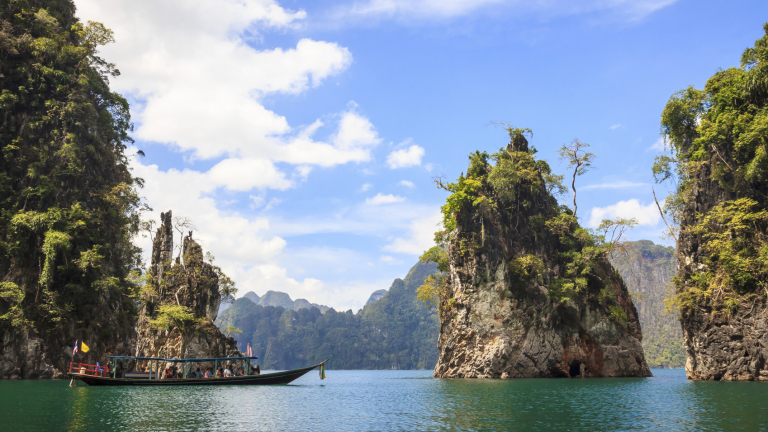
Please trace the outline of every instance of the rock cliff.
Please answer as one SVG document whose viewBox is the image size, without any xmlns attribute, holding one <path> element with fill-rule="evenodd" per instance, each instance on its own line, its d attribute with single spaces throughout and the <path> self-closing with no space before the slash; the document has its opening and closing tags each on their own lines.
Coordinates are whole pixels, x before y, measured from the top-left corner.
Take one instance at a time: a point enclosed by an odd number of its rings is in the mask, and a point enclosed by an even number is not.
<svg viewBox="0 0 768 432">
<path fill-rule="evenodd" d="M 690 87 L 673 94 L 662 113 L 661 126 L 670 153 L 658 157 L 653 169 L 658 181 L 676 179 L 676 190 L 666 201 L 667 213 L 679 226 L 675 301 L 680 310 L 687 355 L 685 368 L 688 378 L 699 380 L 768 380 L 768 325 L 765 318 L 768 313 L 768 156 L 766 149 L 768 134 L 768 23 L 764 25 L 765 35 L 742 53 L 741 66 L 717 71 L 707 82 L 703 90 Z"/>
<path fill-rule="evenodd" d="M 213 265 L 204 261 L 202 248 L 192 237 L 192 231 L 184 237 L 180 255 L 174 260 L 172 212 L 161 213 L 161 224 L 153 241 L 150 287 L 145 292 L 139 314 L 136 356 L 172 358 L 202 358 L 242 356 L 233 338 L 224 336 L 214 324 L 221 301 L 220 284 L 220 274 Z M 148 362 L 139 362 L 136 369 L 148 371 Z M 171 366 L 161 364 L 160 368 Z"/>
<path fill-rule="evenodd" d="M 437 235 L 442 238 L 447 270 L 441 283 L 440 310 L 439 358 L 434 373 L 436 377 L 453 378 L 598 377 L 645 377 L 651 374 L 644 358 L 637 312 L 621 276 L 612 267 L 606 256 L 609 245 L 601 244 L 579 226 L 569 210 L 559 206 L 549 191 L 551 173 L 547 163 L 535 159 L 522 130 L 510 129 L 511 144 L 492 155 L 478 152 L 471 155 L 467 176 L 462 175 L 456 183 L 439 184 L 452 193 L 443 209 L 445 231 Z"/>
<path fill-rule="evenodd" d="M 765 364 L 768 357 L 768 324 L 765 317 L 768 312 L 768 303 L 764 294 L 750 295 L 750 289 L 742 286 L 733 287 L 734 292 L 724 286 L 714 295 L 698 295 L 697 281 L 712 274 L 723 263 L 714 262 L 702 236 L 693 229 L 699 224 L 702 216 L 707 214 L 717 205 L 738 199 L 739 194 L 725 191 L 712 176 L 712 167 L 720 164 L 718 156 L 712 154 L 709 161 L 701 164 L 685 202 L 680 232 L 678 259 L 678 293 L 685 295 L 695 294 L 697 298 L 681 308 L 681 319 L 687 354 L 685 368 L 688 379 L 733 381 L 744 380 L 768 380 L 768 369 Z M 721 232 L 731 229 L 726 225 L 714 228 Z"/>
</svg>

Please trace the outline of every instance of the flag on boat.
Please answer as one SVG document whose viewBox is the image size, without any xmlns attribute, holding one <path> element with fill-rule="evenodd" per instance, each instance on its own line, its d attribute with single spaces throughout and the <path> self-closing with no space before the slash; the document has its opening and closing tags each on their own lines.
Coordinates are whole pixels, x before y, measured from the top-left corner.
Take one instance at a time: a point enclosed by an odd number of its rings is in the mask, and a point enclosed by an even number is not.
<svg viewBox="0 0 768 432">
<path fill-rule="evenodd" d="M 319 368 L 319 375 L 321 380 L 323 380 L 326 378 L 324 366 L 324 363 L 322 363 Z"/>
<path fill-rule="evenodd" d="M 83 353 L 87 353 L 89 350 L 89 348 L 84 341 L 81 345 L 81 350 Z"/>
<path fill-rule="evenodd" d="M 73 351 L 73 356 L 77 353 L 78 349 L 78 341 L 76 341 Z"/>
<path fill-rule="evenodd" d="M 249 357 L 252 357 L 252 347 L 251 349 L 250 344 L 248 344 L 247 347 L 247 351 L 246 355 Z"/>
</svg>

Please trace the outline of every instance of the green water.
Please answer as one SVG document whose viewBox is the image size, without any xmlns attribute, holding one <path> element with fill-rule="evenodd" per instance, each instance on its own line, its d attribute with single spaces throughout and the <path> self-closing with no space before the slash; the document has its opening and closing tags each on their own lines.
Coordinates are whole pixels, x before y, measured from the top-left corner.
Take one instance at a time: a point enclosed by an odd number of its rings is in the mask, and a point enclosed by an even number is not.
<svg viewBox="0 0 768 432">
<path fill-rule="evenodd" d="M 115 430 L 182 431 L 203 430 L 226 431 L 266 430 L 270 431 L 331 430 L 353 431 L 478 430 L 768 430 L 768 383 L 691 382 L 686 380 L 682 370 L 654 370 L 654 377 L 645 379 L 441 380 L 431 378 L 431 371 L 328 371 L 326 380 L 320 381 L 315 371 L 288 386 L 258 387 L 177 387 L 137 388 L 68 386 L 68 381 L 0 381 L 1 431 L 110 431 Z"/>
</svg>

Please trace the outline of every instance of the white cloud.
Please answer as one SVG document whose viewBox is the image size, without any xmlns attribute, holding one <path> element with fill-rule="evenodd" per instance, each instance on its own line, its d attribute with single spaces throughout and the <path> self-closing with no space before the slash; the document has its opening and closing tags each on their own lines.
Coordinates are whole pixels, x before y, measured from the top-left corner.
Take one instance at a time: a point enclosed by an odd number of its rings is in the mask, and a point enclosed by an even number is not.
<svg viewBox="0 0 768 432">
<path fill-rule="evenodd" d="M 307 16 L 303 11 L 288 11 L 272 0 L 238 2 L 227 0 L 212 0 L 200 3 L 180 0 L 116 0 L 111 2 L 80 0 L 77 8 L 81 19 L 103 22 L 114 30 L 117 43 L 103 47 L 102 55 L 120 68 L 122 75 L 111 83 L 114 90 L 133 96 L 141 103 L 132 105 L 132 114 L 137 123 L 134 139 L 163 143 L 192 154 L 192 158 L 206 159 L 225 156 L 250 160 L 258 159 L 307 166 L 328 166 L 370 160 L 372 148 L 382 141 L 368 119 L 356 112 L 354 103 L 333 118 L 339 123 L 327 141 L 313 139 L 313 134 L 323 123 L 319 120 L 305 128 L 292 128 L 286 118 L 265 108 L 260 100 L 269 93 L 300 93 L 347 69 L 353 60 L 348 49 L 331 42 L 302 39 L 290 48 L 255 49 L 251 44 L 262 28 L 293 28 Z M 299 175 L 308 175 L 306 167 Z M 233 187 L 246 187 L 241 182 Z"/>
<path fill-rule="evenodd" d="M 589 222 L 589 226 L 593 227 L 597 227 L 603 219 L 611 219 L 616 217 L 629 218 L 636 218 L 639 225 L 655 226 L 660 220 L 660 216 L 655 203 L 643 205 L 636 199 L 632 199 L 625 201 L 619 201 L 618 203 L 604 207 L 596 207 L 592 208 Z"/>
<path fill-rule="evenodd" d="M 412 221 L 409 228 L 409 236 L 406 238 L 399 237 L 394 239 L 390 244 L 384 247 L 384 250 L 392 252 L 409 254 L 414 255 L 420 255 L 426 250 L 434 246 L 434 234 L 439 228 L 443 216 L 439 210 L 433 210 L 428 214 Z"/>
<path fill-rule="evenodd" d="M 672 4 L 678 0 L 583 0 L 576 2 L 565 0 L 536 0 L 532 1 L 514 0 L 358 0 L 351 3 L 338 6 L 333 17 L 338 21 L 342 20 L 385 19 L 408 20 L 418 19 L 425 20 L 442 20 L 455 18 L 479 11 L 494 11 L 497 15 L 502 9 L 505 16 L 524 14 L 532 14 L 548 16 L 557 16 L 601 12 L 614 13 L 632 20 L 640 19 L 655 11 Z"/>
<path fill-rule="evenodd" d="M 625 189 L 639 187 L 648 186 L 648 183 L 644 183 L 624 181 L 615 181 L 613 182 L 608 182 L 596 184 L 588 185 L 581 188 L 582 190 L 605 189 Z"/>
<path fill-rule="evenodd" d="M 368 205 L 376 205 L 389 204 L 401 202 L 405 200 L 405 198 L 391 194 L 384 195 L 379 192 L 376 196 L 366 199 L 365 204 Z"/>
<path fill-rule="evenodd" d="M 623 125 L 619 124 L 614 124 L 609 127 L 610 130 L 614 130 L 619 128 Z"/>
<path fill-rule="evenodd" d="M 319 113 L 322 119 L 305 126 L 291 126 L 288 119 L 264 107 L 263 98 L 271 93 L 297 94 L 322 84 L 325 80 L 346 70 L 352 64 L 352 53 L 336 43 L 303 38 L 290 47 L 262 47 L 261 31 L 298 28 L 306 12 L 285 10 L 273 0 L 208 0 L 204 2 L 177 0 L 77 0 L 79 18 L 102 22 L 115 31 L 116 43 L 101 48 L 101 56 L 117 65 L 123 74 L 110 82 L 112 89 L 129 96 L 136 129 L 132 136 L 142 143 L 159 143 L 184 152 L 185 160 L 220 158 L 209 170 L 173 169 L 132 161 L 135 176 L 145 178 L 146 186 L 140 192 L 155 210 L 145 217 L 157 220 L 161 211 L 173 210 L 174 215 L 191 217 L 198 229 L 194 236 L 217 257 L 217 263 L 236 281 L 241 294 L 253 290 L 263 294 L 264 288 L 284 291 L 295 297 L 336 305 L 328 300 L 337 294 L 347 304 L 364 303 L 371 291 L 388 285 L 380 285 L 366 292 L 357 291 L 371 281 L 345 284 L 311 278 L 292 278 L 284 264 L 287 243 L 275 229 L 275 220 L 243 214 L 227 208 L 239 200 L 231 195 L 239 193 L 251 197 L 242 208 L 269 208 L 282 202 L 278 197 L 267 198 L 267 190 L 286 190 L 307 179 L 314 167 L 330 167 L 341 164 L 372 160 L 372 150 L 382 141 L 370 119 L 359 113 L 353 101 L 337 113 Z M 136 241 L 148 258 L 151 245 L 147 237 Z M 327 122 L 326 136 L 315 137 Z"/>
<path fill-rule="evenodd" d="M 425 153 L 425 149 L 417 145 L 411 145 L 410 147 L 393 151 L 388 155 L 387 160 L 389 167 L 393 169 L 420 165 L 423 157 Z"/>
<path fill-rule="evenodd" d="M 401 180 L 398 184 L 398 185 L 410 188 L 414 188 L 415 186 L 416 185 L 412 182 L 407 180 Z"/>
<path fill-rule="evenodd" d="M 651 151 L 663 152 L 665 151 L 667 147 L 665 143 L 663 136 L 662 138 L 660 138 L 650 147 L 646 150 Z"/>
<path fill-rule="evenodd" d="M 373 185 L 370 183 L 366 183 L 362 185 L 361 190 L 361 191 L 365 192 L 371 189 Z"/>
<path fill-rule="evenodd" d="M 402 262 L 404 261 L 393 258 L 392 256 L 383 255 L 380 257 L 380 261 L 390 265 L 399 265 L 404 263 Z"/>
</svg>

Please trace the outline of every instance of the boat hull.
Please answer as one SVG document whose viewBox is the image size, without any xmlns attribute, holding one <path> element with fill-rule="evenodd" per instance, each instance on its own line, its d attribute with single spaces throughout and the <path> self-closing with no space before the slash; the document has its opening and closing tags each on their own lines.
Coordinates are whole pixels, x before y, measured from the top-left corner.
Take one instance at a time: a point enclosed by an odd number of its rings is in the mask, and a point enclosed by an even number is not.
<svg viewBox="0 0 768 432">
<path fill-rule="evenodd" d="M 242 376 L 226 378 L 200 378 L 178 379 L 151 379 L 141 378 L 137 379 L 127 378 L 120 378 L 100 377 L 88 375 L 69 373 L 70 377 L 81 381 L 91 386 L 178 386 L 219 385 L 280 385 L 288 384 L 309 372 L 319 366 L 317 365 L 300 369 L 257 375 Z"/>
</svg>

